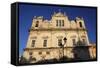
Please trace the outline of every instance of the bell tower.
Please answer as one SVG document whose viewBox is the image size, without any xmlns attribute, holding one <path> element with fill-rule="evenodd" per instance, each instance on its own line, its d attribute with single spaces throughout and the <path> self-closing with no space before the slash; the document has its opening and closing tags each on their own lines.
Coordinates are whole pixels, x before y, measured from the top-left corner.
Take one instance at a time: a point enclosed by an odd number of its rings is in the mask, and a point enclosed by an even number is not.
<svg viewBox="0 0 100 68">
<path fill-rule="evenodd" d="M 76 21 L 78 32 L 78 39 L 81 41 L 86 43 L 86 45 L 89 45 L 89 42 L 87 30 L 85 26 L 84 19 L 81 17 L 76 17 Z"/>
<path fill-rule="evenodd" d="M 37 16 L 39 17 L 34 16 L 34 18 L 32 22 L 32 28 L 36 28 L 40 27 L 42 22 L 43 22 L 43 16 Z"/>
<path fill-rule="evenodd" d="M 77 28 L 84 29 L 85 29 L 85 26 L 84 21 L 82 17 L 76 17 Z"/>
</svg>

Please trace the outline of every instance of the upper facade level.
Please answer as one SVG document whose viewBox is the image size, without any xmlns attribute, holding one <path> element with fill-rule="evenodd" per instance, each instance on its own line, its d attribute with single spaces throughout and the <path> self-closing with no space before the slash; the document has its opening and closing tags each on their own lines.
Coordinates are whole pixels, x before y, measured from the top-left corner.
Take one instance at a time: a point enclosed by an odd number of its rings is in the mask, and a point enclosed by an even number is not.
<svg viewBox="0 0 100 68">
<path fill-rule="evenodd" d="M 43 16 L 37 16 L 39 17 L 34 16 L 32 23 L 31 29 L 51 29 L 53 28 L 58 29 L 56 28 L 60 29 L 58 28 L 63 29 L 85 29 L 85 26 L 84 21 L 82 17 L 76 17 L 75 20 L 69 20 L 68 15 L 67 17 L 66 13 L 58 12 L 56 13 L 55 11 L 53 15 L 52 15 L 50 20 L 44 20 Z"/>
</svg>

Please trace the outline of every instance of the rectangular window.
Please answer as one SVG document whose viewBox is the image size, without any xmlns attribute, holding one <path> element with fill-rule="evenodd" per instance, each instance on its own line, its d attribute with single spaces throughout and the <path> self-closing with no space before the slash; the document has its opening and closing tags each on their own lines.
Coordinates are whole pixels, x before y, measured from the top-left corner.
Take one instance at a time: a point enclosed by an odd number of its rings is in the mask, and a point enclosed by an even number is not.
<svg viewBox="0 0 100 68">
<path fill-rule="evenodd" d="M 74 39 L 72 39 L 73 45 L 77 44 L 76 43 L 76 40 Z"/>
<path fill-rule="evenodd" d="M 37 53 L 40 55 L 43 53 L 41 52 Z"/>
<path fill-rule="evenodd" d="M 47 40 L 44 40 L 43 45 L 45 47 L 47 47 Z"/>
<path fill-rule="evenodd" d="M 32 40 L 32 42 L 31 46 L 34 47 L 35 45 L 35 40 Z"/>
<path fill-rule="evenodd" d="M 58 20 L 56 20 L 56 26 L 58 26 Z"/>
<path fill-rule="evenodd" d="M 64 26 L 64 20 L 62 20 L 62 26 Z"/>
<path fill-rule="evenodd" d="M 62 39 L 58 39 L 58 46 L 62 46 Z"/>
<path fill-rule="evenodd" d="M 61 27 L 61 20 L 59 20 L 59 27 Z"/>
<path fill-rule="evenodd" d="M 62 27 L 63 25 L 64 27 L 64 20 L 56 20 L 56 26 Z"/>
<path fill-rule="evenodd" d="M 46 54 L 50 54 L 49 50 L 48 52 L 47 50 Z"/>
</svg>

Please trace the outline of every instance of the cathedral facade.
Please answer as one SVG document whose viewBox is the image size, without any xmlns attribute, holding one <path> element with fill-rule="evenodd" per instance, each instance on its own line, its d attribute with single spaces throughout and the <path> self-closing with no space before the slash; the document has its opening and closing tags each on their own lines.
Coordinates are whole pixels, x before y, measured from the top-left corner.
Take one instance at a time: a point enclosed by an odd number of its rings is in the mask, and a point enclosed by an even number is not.
<svg viewBox="0 0 100 68">
<path fill-rule="evenodd" d="M 82 17 L 76 17 L 75 20 L 69 20 L 68 15 L 67 17 L 66 13 L 58 12 L 54 12 L 53 15 L 52 15 L 50 20 L 44 20 L 44 17 L 42 16 L 36 17 L 35 15 L 33 19 L 31 28 L 29 30 L 29 36 L 27 42 L 26 48 L 24 50 L 23 57 L 24 57 L 28 60 L 30 60 L 30 63 L 37 63 L 39 61 L 46 60 L 50 60 L 54 59 L 58 60 L 64 57 L 68 58 L 70 60 L 76 58 L 77 55 L 77 58 L 84 58 L 85 55 L 86 57 L 88 53 L 90 59 L 96 58 L 96 44 L 91 44 L 89 41 L 89 40 L 88 36 L 87 31 L 84 20 Z M 78 54 L 80 51 L 80 55 Z M 88 52 L 87 54 L 85 53 Z M 83 52 L 82 50 L 83 48 Z M 87 58 L 88 60 L 88 57 Z"/>
</svg>

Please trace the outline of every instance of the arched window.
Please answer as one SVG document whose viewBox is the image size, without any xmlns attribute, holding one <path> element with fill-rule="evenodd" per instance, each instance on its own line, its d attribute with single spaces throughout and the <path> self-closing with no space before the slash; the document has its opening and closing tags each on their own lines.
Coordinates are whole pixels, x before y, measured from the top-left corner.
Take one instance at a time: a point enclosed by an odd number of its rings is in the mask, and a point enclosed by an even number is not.
<svg viewBox="0 0 100 68">
<path fill-rule="evenodd" d="M 36 21 L 36 23 L 35 27 L 38 27 L 39 21 Z"/>
<path fill-rule="evenodd" d="M 80 27 L 82 27 L 82 22 L 79 22 Z"/>
</svg>

